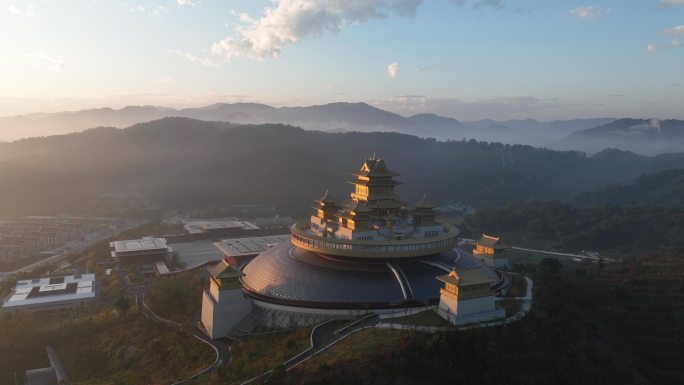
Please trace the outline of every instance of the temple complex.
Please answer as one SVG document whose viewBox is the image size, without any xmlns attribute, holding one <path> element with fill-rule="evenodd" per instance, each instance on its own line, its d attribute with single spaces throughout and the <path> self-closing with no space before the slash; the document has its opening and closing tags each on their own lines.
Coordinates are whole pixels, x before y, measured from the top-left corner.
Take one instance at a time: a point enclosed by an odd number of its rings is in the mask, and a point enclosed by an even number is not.
<svg viewBox="0 0 684 385">
<path fill-rule="evenodd" d="M 328 191 L 314 202 L 311 218 L 292 224 L 290 240 L 275 244 L 249 260 L 242 259 L 233 268 L 240 272 L 239 277 L 233 276 L 227 298 L 241 306 L 235 314 L 242 314 L 245 309 L 233 286 L 238 279 L 243 293 L 252 303 L 250 315 L 231 330 L 245 331 L 257 325 L 271 327 L 288 327 L 315 323 L 335 317 L 355 317 L 369 312 L 399 315 L 425 310 L 426 306 L 438 307 L 444 297 L 441 277 L 451 274 L 462 274 L 453 278 L 458 291 L 449 293 L 445 303 L 455 298 L 456 303 L 444 306 L 450 317 L 458 320 L 458 324 L 480 321 L 489 317 L 499 317 L 493 298 L 505 283 L 498 271 L 483 265 L 480 259 L 458 246 L 458 228 L 437 218 L 434 204 L 424 196 L 412 205 L 401 200 L 396 191 L 398 173 L 391 171 L 383 159 L 374 156 L 365 160 L 358 171 L 352 173 L 352 191 L 348 200 L 337 200 Z M 204 310 L 204 305 L 217 309 L 225 293 L 218 281 L 230 263 L 224 259 L 212 273 L 212 288 L 205 295 L 202 320 L 213 339 L 231 328 L 219 325 L 224 311 Z M 225 323 L 235 325 L 236 319 L 232 318 Z"/>
</svg>

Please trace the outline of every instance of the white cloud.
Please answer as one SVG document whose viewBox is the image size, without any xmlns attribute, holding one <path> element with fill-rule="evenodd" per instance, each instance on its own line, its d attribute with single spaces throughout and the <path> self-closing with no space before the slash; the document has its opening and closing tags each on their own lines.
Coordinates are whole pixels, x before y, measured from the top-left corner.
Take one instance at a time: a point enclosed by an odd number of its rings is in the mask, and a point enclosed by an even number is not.
<svg viewBox="0 0 684 385">
<path fill-rule="evenodd" d="M 395 62 L 388 65 L 387 70 L 388 75 L 392 78 L 394 79 L 398 75 L 400 68 L 399 64 Z"/>
<path fill-rule="evenodd" d="M 398 15 L 402 16 L 415 17 L 417 7 L 421 4 L 423 0 L 395 0 L 394 5 L 394 9 Z"/>
<path fill-rule="evenodd" d="M 150 7 L 146 7 L 142 5 L 136 5 L 130 6 L 129 4 L 128 9 L 129 11 L 135 13 L 139 13 L 143 14 L 147 16 L 155 17 L 159 17 L 168 10 L 163 6 Z"/>
<path fill-rule="evenodd" d="M 660 0 L 659 5 L 660 8 L 666 8 L 678 6 L 683 6 L 684 4 L 684 0 Z"/>
<path fill-rule="evenodd" d="M 504 7 L 504 3 L 503 0 L 479 0 L 475 2 L 474 7 L 477 9 L 484 7 L 496 8 L 499 9 Z"/>
<path fill-rule="evenodd" d="M 174 78 L 170 76 L 166 76 L 160 79 L 159 78 L 159 82 L 166 85 L 171 85 L 175 84 L 175 78 Z"/>
<path fill-rule="evenodd" d="M 657 51 L 657 46 L 654 44 L 648 44 L 646 48 L 646 52 L 649 53 L 656 53 Z"/>
<path fill-rule="evenodd" d="M 213 68 L 220 66 L 214 59 L 206 57 L 202 58 L 180 50 L 176 49 L 177 50 L 171 50 L 170 52 L 176 55 L 181 57 L 190 62 Z"/>
<path fill-rule="evenodd" d="M 581 19 L 595 19 L 605 15 L 611 12 L 611 8 L 604 8 L 600 6 L 580 6 L 567 12 L 572 16 Z"/>
<path fill-rule="evenodd" d="M 330 82 L 329 82 L 324 85 L 324 87 L 327 89 L 333 89 L 335 87 L 334 83 Z"/>
<path fill-rule="evenodd" d="M 29 3 L 30 4 L 27 4 L 25 9 L 20 9 L 16 6 L 11 4 L 8 8 L 9 12 L 15 14 L 28 17 L 32 17 L 35 16 L 35 8 L 33 4 Z"/>
<path fill-rule="evenodd" d="M 177 4 L 180 6 L 196 6 L 200 4 L 200 1 L 196 0 L 177 0 Z"/>
<path fill-rule="evenodd" d="M 57 72 L 61 72 L 64 68 L 67 62 L 60 56 L 51 56 L 43 52 L 36 52 L 34 53 L 30 53 L 25 55 L 30 61 L 33 66 Z"/>
<path fill-rule="evenodd" d="M 504 0 L 475 0 L 473 6 L 476 9 L 487 7 L 499 9 L 505 7 Z M 457 6 L 461 7 L 466 4 L 466 0 L 449 0 L 449 2 Z"/>
<path fill-rule="evenodd" d="M 663 33 L 671 35 L 680 35 L 684 34 L 684 24 L 675 27 L 663 30 Z"/>
<path fill-rule="evenodd" d="M 265 7 L 262 17 L 254 19 L 240 15 L 241 25 L 234 29 L 237 36 L 224 39 L 212 45 L 212 53 L 219 56 L 226 62 L 239 57 L 245 57 L 258 59 L 278 57 L 284 47 L 295 44 L 308 37 L 320 36 L 326 33 L 336 33 L 351 24 L 363 23 L 375 19 L 382 19 L 393 13 L 402 16 L 414 15 L 416 9 L 423 0 L 361 0 L 351 1 L 329 0 L 274 0 L 272 6 Z"/>
<path fill-rule="evenodd" d="M 678 39 L 673 39 L 671 42 L 671 46 L 673 47 L 677 47 L 682 45 L 682 42 Z"/>
</svg>

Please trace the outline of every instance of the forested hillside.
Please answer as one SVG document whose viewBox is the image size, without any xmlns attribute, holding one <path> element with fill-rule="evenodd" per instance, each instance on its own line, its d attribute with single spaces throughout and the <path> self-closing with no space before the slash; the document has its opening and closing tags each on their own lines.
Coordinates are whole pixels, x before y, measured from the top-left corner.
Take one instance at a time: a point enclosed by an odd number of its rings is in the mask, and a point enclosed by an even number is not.
<svg viewBox="0 0 684 385">
<path fill-rule="evenodd" d="M 584 193 L 577 197 L 574 201 L 577 204 L 585 206 L 607 204 L 626 204 L 659 205 L 663 206 L 670 205 L 684 205 L 684 169 L 668 169 L 655 174 L 645 175 L 637 178 L 633 181 L 624 185 L 612 185 L 596 191 Z"/>
<path fill-rule="evenodd" d="M 364 158 L 373 154 L 384 157 L 391 168 L 401 173 L 399 193 L 411 202 L 426 192 L 434 200 L 461 200 L 476 206 L 493 206 L 529 200 L 570 199 L 579 193 L 616 183 L 625 183 L 638 176 L 668 168 L 684 167 L 684 154 L 645 157 L 610 149 L 588 158 L 582 153 L 553 151 L 526 146 L 470 141 L 441 142 L 393 133 L 322 133 L 281 125 L 236 126 L 225 123 L 200 121 L 182 118 L 169 118 L 136 125 L 126 129 L 98 128 L 75 134 L 29 139 L 0 145 L 0 211 L 6 214 L 46 214 L 64 212 L 91 213 L 99 211 L 101 195 L 116 193 L 138 193 L 162 207 L 197 207 L 215 204 L 238 203 L 259 203 L 306 210 L 312 200 L 328 189 L 340 199 L 348 197 L 349 187 L 346 181 L 350 172 L 358 168 Z"/>
</svg>

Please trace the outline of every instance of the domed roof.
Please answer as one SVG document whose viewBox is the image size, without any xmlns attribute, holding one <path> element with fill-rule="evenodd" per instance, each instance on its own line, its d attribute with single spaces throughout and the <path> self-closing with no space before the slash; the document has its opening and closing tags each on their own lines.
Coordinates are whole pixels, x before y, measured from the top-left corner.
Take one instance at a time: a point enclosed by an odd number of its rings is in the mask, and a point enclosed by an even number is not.
<svg viewBox="0 0 684 385">
<path fill-rule="evenodd" d="M 387 308 L 401 305 L 407 301 L 435 303 L 439 298 L 440 282 L 434 278 L 447 272 L 453 267 L 463 268 L 480 266 L 480 262 L 477 258 L 461 250 L 449 252 L 417 260 L 388 263 L 382 262 L 364 263 L 336 259 L 294 247 L 290 242 L 285 242 L 262 253 L 244 267 L 242 281 L 244 290 L 251 296 L 266 302 L 313 308 L 340 308 L 344 309 Z M 402 284 L 408 292 L 409 298 L 403 293 Z M 399 276 L 393 272 L 393 268 L 400 270 Z"/>
</svg>

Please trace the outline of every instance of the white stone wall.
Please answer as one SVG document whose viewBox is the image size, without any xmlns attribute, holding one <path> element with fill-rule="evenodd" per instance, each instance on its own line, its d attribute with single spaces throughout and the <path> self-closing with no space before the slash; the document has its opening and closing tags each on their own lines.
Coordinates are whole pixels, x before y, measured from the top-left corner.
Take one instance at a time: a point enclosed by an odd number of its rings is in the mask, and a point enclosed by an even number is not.
<svg viewBox="0 0 684 385">
<path fill-rule="evenodd" d="M 214 298 L 210 292 L 204 291 L 203 295 L 201 321 L 207 331 L 210 338 L 214 339 L 224 337 L 241 321 L 250 313 L 252 304 L 250 300 L 245 297 L 241 289 L 221 290 L 218 298 Z"/>
<path fill-rule="evenodd" d="M 458 300 L 451 296 L 442 294 L 440 297 L 439 314 L 452 324 L 457 325 L 489 321 L 504 317 L 505 313 L 503 309 L 497 309 L 496 303 L 496 299 L 493 295 L 484 297 L 461 300 Z"/>
</svg>

